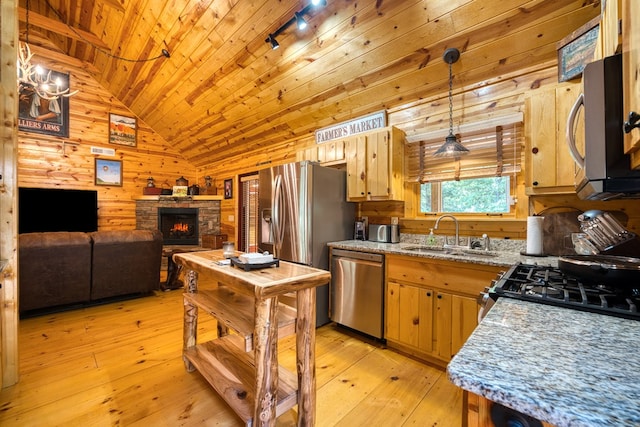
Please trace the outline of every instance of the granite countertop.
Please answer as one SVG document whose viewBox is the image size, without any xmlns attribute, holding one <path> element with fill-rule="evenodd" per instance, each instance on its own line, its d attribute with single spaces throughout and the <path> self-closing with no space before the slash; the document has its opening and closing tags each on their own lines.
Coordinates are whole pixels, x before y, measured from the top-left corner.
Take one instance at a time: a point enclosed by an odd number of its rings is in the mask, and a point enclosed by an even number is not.
<svg viewBox="0 0 640 427">
<path fill-rule="evenodd" d="M 463 254 L 446 251 L 438 251 L 418 252 L 406 249 L 407 248 L 418 246 L 424 246 L 412 242 L 390 243 L 382 243 L 358 240 L 345 240 L 347 241 L 329 242 L 328 246 L 334 248 L 366 252 L 388 254 L 394 254 L 419 257 L 488 265 L 503 266 L 508 267 L 520 262 L 525 264 L 557 266 L 557 257 L 550 256 L 538 257 L 521 255 L 519 250 L 506 248 L 499 250 L 484 251 L 480 250 L 468 251 Z M 495 246 L 499 246 L 497 242 Z"/>
<path fill-rule="evenodd" d="M 640 353 L 637 348 L 640 341 L 640 322 L 616 317 L 506 298 L 500 298 L 447 367 L 448 378 L 456 385 L 464 389 L 558 427 L 640 426 Z"/>
</svg>

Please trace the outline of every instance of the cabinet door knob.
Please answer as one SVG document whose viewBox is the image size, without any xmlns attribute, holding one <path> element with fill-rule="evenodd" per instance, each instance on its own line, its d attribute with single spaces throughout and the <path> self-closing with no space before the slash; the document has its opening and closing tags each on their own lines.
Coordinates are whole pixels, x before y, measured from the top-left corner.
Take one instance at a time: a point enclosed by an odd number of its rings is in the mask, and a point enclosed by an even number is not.
<svg viewBox="0 0 640 427">
<path fill-rule="evenodd" d="M 533 181 L 532 184 L 533 186 L 537 186 L 539 184 L 538 181 Z"/>
<path fill-rule="evenodd" d="M 532 151 L 533 154 L 537 154 L 539 151 L 540 150 L 536 147 L 533 147 L 531 151 Z"/>
<path fill-rule="evenodd" d="M 635 128 L 640 128 L 640 114 L 637 113 L 633 111 L 632 110 L 629 114 L 628 119 L 629 120 L 624 123 L 624 132 L 628 134 L 629 133 Z"/>
<path fill-rule="evenodd" d="M 431 296 L 431 292 L 427 292 L 426 294 L 429 298 Z"/>
<path fill-rule="evenodd" d="M 438 295 L 437 297 L 438 299 L 442 299 L 442 295 Z"/>
</svg>

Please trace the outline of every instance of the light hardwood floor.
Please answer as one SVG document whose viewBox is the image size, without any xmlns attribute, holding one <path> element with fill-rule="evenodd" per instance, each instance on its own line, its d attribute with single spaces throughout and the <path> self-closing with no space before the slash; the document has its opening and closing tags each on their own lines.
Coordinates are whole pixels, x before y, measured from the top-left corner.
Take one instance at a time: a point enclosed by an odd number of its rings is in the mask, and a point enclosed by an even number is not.
<svg viewBox="0 0 640 427">
<path fill-rule="evenodd" d="M 157 292 L 154 296 L 21 320 L 20 325 L 20 380 L 18 384 L 0 391 L 0 426 L 238 426 L 243 425 L 199 374 L 186 372 L 181 358 L 183 313 L 181 291 Z M 317 367 L 317 426 L 460 426 L 462 392 L 448 381 L 443 371 L 355 337 L 332 324 L 317 329 L 316 359 Z M 281 364 L 295 372 L 295 341 L 292 337 L 279 341 L 279 353 Z M 199 322 L 198 341 L 213 339 L 216 328 L 214 319 Z M 293 410 L 278 418 L 277 426 L 295 426 L 295 414 Z"/>
</svg>

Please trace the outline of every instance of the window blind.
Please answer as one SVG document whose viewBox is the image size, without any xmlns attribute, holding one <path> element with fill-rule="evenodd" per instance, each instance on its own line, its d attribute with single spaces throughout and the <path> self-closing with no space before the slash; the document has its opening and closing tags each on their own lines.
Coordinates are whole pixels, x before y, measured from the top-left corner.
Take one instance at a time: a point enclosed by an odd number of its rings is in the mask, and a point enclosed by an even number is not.
<svg viewBox="0 0 640 427">
<path fill-rule="evenodd" d="M 444 143 L 444 138 L 409 143 L 406 148 L 407 154 L 407 181 L 421 183 L 498 176 L 521 172 L 521 157 L 524 144 L 524 136 L 523 125 L 520 121 L 512 124 L 497 126 L 487 129 L 466 132 L 455 136 L 463 145 L 471 151 L 467 154 L 457 157 L 433 157 L 434 152 Z"/>
</svg>

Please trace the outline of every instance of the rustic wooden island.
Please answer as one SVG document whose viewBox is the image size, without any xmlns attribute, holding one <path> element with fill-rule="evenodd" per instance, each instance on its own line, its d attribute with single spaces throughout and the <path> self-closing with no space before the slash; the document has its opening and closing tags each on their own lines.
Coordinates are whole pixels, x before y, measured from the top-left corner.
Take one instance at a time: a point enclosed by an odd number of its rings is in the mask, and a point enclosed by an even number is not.
<svg viewBox="0 0 640 427">
<path fill-rule="evenodd" d="M 198 370 L 248 426 L 274 426 L 276 417 L 298 404 L 298 426 L 311 426 L 315 425 L 315 324 L 316 296 L 315 287 L 327 284 L 331 278 L 329 272 L 311 267 L 280 261 L 279 266 L 248 271 L 232 266 L 218 264 L 224 259 L 222 250 L 174 254 L 174 261 L 185 268 L 183 356 L 188 372 Z M 296 353 L 297 377 L 277 364 L 277 339 L 296 332 Z M 197 324 L 199 307 L 215 318 L 218 324 L 218 338 L 204 343 L 197 344 Z M 208 275 L 217 281 L 215 289 L 198 291 L 198 274 Z M 290 298 L 294 304 L 283 303 Z"/>
</svg>

